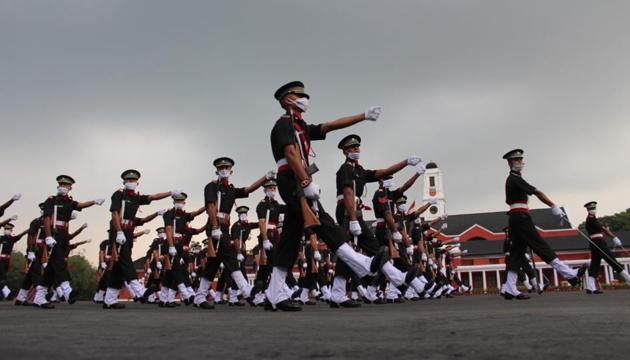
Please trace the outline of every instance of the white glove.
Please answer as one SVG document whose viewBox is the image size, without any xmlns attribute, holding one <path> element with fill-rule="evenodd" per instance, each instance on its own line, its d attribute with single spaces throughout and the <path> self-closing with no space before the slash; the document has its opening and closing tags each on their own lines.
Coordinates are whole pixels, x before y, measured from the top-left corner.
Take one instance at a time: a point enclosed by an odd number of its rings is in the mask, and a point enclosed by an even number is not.
<svg viewBox="0 0 630 360">
<path fill-rule="evenodd" d="M 13 195 L 12 199 L 13 201 L 17 201 L 20 200 L 21 196 L 22 196 L 21 193 L 17 193 Z"/>
<path fill-rule="evenodd" d="M 366 120 L 375 121 L 380 117 L 382 111 L 382 107 L 380 106 L 371 106 L 365 111 L 364 115 Z"/>
<path fill-rule="evenodd" d="M 311 200 L 317 200 L 319 199 L 321 190 L 319 185 L 318 185 L 313 182 L 311 182 L 307 187 L 303 188 L 303 190 L 305 197 Z"/>
<path fill-rule="evenodd" d="M 525 257 L 527 261 L 530 261 L 531 259 L 530 255 L 526 253 L 525 252 Z"/>
<path fill-rule="evenodd" d="M 448 227 L 447 223 L 443 223 L 441 226 L 441 230 L 446 230 Z"/>
<path fill-rule="evenodd" d="M 42 267 L 45 269 L 47 267 L 47 263 L 42 263 Z"/>
<path fill-rule="evenodd" d="M 81 225 L 81 229 L 85 229 L 89 226 L 87 225 L 89 224 L 85 223 Z"/>
<path fill-rule="evenodd" d="M 166 209 L 160 209 L 162 210 L 158 210 L 157 213 L 159 216 L 163 216 L 167 211 Z"/>
<path fill-rule="evenodd" d="M 170 246 L 168 249 L 169 255 L 171 256 L 175 256 L 177 253 L 177 251 L 175 247 L 174 246 Z"/>
<path fill-rule="evenodd" d="M 468 252 L 467 248 L 466 250 L 461 251 L 461 255 L 464 255 L 468 253 Z"/>
<path fill-rule="evenodd" d="M 192 272 L 191 275 L 192 278 L 196 278 L 197 276 L 196 272 Z"/>
<path fill-rule="evenodd" d="M 622 242 L 621 241 L 618 237 L 615 237 L 612 239 L 614 247 L 618 247 L 622 246 Z"/>
<path fill-rule="evenodd" d="M 360 224 L 358 220 L 351 220 L 349 223 L 349 229 L 350 233 L 354 236 L 358 236 L 361 235 L 362 231 Z"/>
<path fill-rule="evenodd" d="M 396 231 L 392 233 L 392 240 L 396 243 L 401 243 L 403 238 L 402 235 L 399 231 Z"/>
<path fill-rule="evenodd" d="M 100 265 L 101 269 L 105 270 L 107 267 L 107 263 L 103 261 Z"/>
<path fill-rule="evenodd" d="M 559 206 L 555 205 L 551 208 L 551 211 L 553 215 L 561 217 L 565 217 L 566 216 L 564 212 Z"/>
<path fill-rule="evenodd" d="M 149 235 L 150 231 L 149 229 L 145 229 L 144 231 L 143 229 L 143 234 L 147 235 L 148 233 Z"/>
<path fill-rule="evenodd" d="M 427 260 L 427 255 L 424 253 L 422 253 L 421 258 L 421 260 L 426 262 Z"/>
<path fill-rule="evenodd" d="M 35 253 L 31 251 L 30 250 L 27 254 L 27 258 L 29 262 L 32 262 L 35 258 Z"/>
<path fill-rule="evenodd" d="M 446 221 L 448 218 L 448 214 L 444 214 L 439 218 L 443 221 Z"/>
<path fill-rule="evenodd" d="M 321 261 L 321 255 L 319 251 L 317 249 L 313 254 L 313 258 L 317 261 Z"/>
<path fill-rule="evenodd" d="M 222 262 L 219 267 L 220 267 L 221 271 L 222 270 L 224 269 L 224 265 Z"/>
<path fill-rule="evenodd" d="M 127 241 L 125 235 L 123 231 L 118 231 L 116 237 L 116 242 L 121 245 L 124 245 L 126 242 Z"/>
<path fill-rule="evenodd" d="M 407 165 L 411 166 L 415 166 L 419 164 L 422 160 L 420 157 L 416 156 L 409 156 L 411 157 L 407 158 Z"/>
<path fill-rule="evenodd" d="M 415 166 L 416 170 L 416 172 L 418 175 L 422 175 L 426 172 L 426 168 L 424 164 L 420 162 Z"/>
<path fill-rule="evenodd" d="M 306 262 L 305 261 L 302 265 L 303 270 L 304 269 L 307 269 L 308 266 Z"/>
<path fill-rule="evenodd" d="M 149 275 L 153 272 L 152 271 L 149 267 L 149 269 L 147 269 L 146 274 Z"/>
<path fill-rule="evenodd" d="M 162 270 L 163 267 L 161 262 L 159 261 L 157 262 L 156 263 L 156 267 L 158 270 Z"/>
<path fill-rule="evenodd" d="M 246 259 L 244 257 L 240 252 L 237 256 L 237 261 L 242 262 Z"/>
<path fill-rule="evenodd" d="M 211 233 L 211 237 L 216 240 L 219 240 L 221 238 L 222 234 L 222 233 L 221 229 L 217 228 L 218 229 L 213 229 Z"/>
<path fill-rule="evenodd" d="M 333 273 L 334 275 L 334 273 L 333 269 L 330 269 L 329 268 L 328 273 L 332 275 Z"/>
<path fill-rule="evenodd" d="M 264 240 L 262 246 L 263 244 L 263 249 L 267 251 L 271 250 L 273 248 L 273 244 L 268 240 Z"/>
<path fill-rule="evenodd" d="M 105 201 L 105 199 L 103 198 L 98 198 L 94 200 L 94 202 L 96 205 L 101 206 Z"/>
<path fill-rule="evenodd" d="M 50 236 L 45 238 L 45 242 L 47 246 L 52 247 L 56 244 L 56 240 L 52 237 Z"/>
<path fill-rule="evenodd" d="M 406 250 L 408 255 L 413 255 L 414 251 L 414 247 L 412 246 L 408 246 Z"/>
<path fill-rule="evenodd" d="M 183 194 L 183 189 L 179 188 L 175 189 L 170 191 L 171 196 L 177 195 L 181 195 L 182 192 Z"/>
<path fill-rule="evenodd" d="M 11 221 L 16 221 L 18 219 L 18 215 L 13 215 L 10 217 Z"/>
<path fill-rule="evenodd" d="M 272 169 L 273 170 L 270 170 L 266 173 L 265 178 L 268 180 L 272 179 L 276 179 L 277 175 L 277 171 Z"/>
</svg>

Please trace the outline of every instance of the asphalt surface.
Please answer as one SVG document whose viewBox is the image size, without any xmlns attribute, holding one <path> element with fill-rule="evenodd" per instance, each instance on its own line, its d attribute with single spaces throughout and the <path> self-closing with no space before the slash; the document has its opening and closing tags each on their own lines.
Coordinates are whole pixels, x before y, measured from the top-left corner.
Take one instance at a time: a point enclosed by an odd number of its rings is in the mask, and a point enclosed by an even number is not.
<svg viewBox="0 0 630 360">
<path fill-rule="evenodd" d="M 216 310 L 204 311 L 190 307 L 163 309 L 153 305 L 129 304 L 125 310 L 104 310 L 92 303 L 62 304 L 52 311 L 17 306 L 5 302 L 0 304 L 0 358 L 7 359 L 82 359 L 99 358 L 189 359 L 204 358 L 239 359 L 309 359 L 318 358 L 341 359 L 460 359 L 547 359 L 583 359 L 587 358 L 612 359 L 630 359 L 630 290 L 618 290 L 599 295 L 588 295 L 578 292 L 544 294 L 527 301 L 506 301 L 497 296 L 460 296 L 455 298 L 386 305 L 365 305 L 358 309 L 331 309 L 321 302 L 298 313 L 265 312 L 261 308 L 217 306 Z"/>
</svg>

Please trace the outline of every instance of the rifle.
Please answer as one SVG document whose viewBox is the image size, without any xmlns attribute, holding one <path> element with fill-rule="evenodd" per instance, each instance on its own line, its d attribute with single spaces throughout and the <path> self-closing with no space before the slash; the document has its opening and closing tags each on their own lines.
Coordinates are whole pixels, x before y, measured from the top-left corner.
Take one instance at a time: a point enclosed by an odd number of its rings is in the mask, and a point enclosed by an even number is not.
<svg viewBox="0 0 630 360">
<path fill-rule="evenodd" d="M 113 269 L 114 263 L 118 262 L 119 257 L 119 253 L 118 244 L 117 244 L 115 239 L 114 238 L 112 249 L 112 254 L 110 262 L 108 265 L 108 269 L 111 270 Z M 125 194 L 123 191 L 121 198 L 121 209 L 119 215 L 120 219 L 119 220 L 121 228 L 122 230 L 122 223 L 124 219 L 125 211 L 125 202 L 124 198 Z M 133 241 L 133 239 L 130 240 Z"/>
<path fill-rule="evenodd" d="M 388 245 L 390 256 L 393 260 L 394 259 L 400 258 L 400 255 L 398 249 L 394 243 L 392 239 L 392 236 L 391 231 L 389 232 Z M 388 196 L 388 208 L 391 213 L 391 214 L 393 218 L 393 212 L 391 209 L 391 202 L 389 199 L 389 194 Z"/>
<path fill-rule="evenodd" d="M 313 207 L 309 206 L 308 201 L 304 195 L 303 189 L 298 182 L 297 186 L 296 193 L 299 198 L 300 206 L 304 222 L 304 228 L 310 228 L 321 225 L 317 215 L 314 210 L 317 206 L 317 202 L 314 202 Z M 310 177 L 319 170 L 315 164 L 307 165 L 308 164 L 306 156 L 302 147 L 302 143 L 299 135 L 297 131 L 294 131 L 297 143 L 300 150 L 300 156 L 301 156 L 303 165 L 308 176 Z M 292 124 L 296 124 L 292 110 L 290 112 L 290 117 Z"/>
<path fill-rule="evenodd" d="M 317 260 L 315 259 L 314 254 L 318 249 L 318 242 L 317 235 L 313 232 L 310 236 L 311 248 L 313 251 L 313 255 L 311 261 L 311 273 L 316 274 L 318 273 L 319 268 L 319 264 Z"/>
</svg>

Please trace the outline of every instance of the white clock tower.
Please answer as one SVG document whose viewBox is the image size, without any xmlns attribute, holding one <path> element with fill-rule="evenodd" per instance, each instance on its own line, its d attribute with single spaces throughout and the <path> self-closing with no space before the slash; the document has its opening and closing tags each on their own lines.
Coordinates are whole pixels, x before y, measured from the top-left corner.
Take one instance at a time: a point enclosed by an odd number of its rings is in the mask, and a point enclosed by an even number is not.
<svg viewBox="0 0 630 360">
<path fill-rule="evenodd" d="M 437 204 L 431 206 L 423 215 L 425 220 L 429 221 L 439 217 L 445 214 L 445 199 L 443 183 L 443 172 L 438 168 L 437 164 L 431 161 L 426 166 L 426 171 L 424 175 L 424 187 L 423 198 L 424 202 L 434 199 L 438 200 Z"/>
</svg>

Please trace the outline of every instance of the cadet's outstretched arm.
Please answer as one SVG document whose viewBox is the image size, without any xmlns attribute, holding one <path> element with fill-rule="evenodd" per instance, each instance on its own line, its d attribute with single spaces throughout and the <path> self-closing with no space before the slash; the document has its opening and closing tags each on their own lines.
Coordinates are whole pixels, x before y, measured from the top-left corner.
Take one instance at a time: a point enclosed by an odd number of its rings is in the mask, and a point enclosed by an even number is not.
<svg viewBox="0 0 630 360">
<path fill-rule="evenodd" d="M 321 131 L 325 134 L 332 131 L 348 127 L 353 125 L 366 119 L 364 113 L 344 117 L 331 121 L 322 124 Z"/>
<path fill-rule="evenodd" d="M 392 165 L 387 168 L 383 169 L 380 169 L 376 170 L 375 178 L 380 179 L 386 176 L 395 174 L 396 173 L 401 170 L 405 167 L 407 166 L 407 161 L 406 159 L 402 161 Z"/>
</svg>

